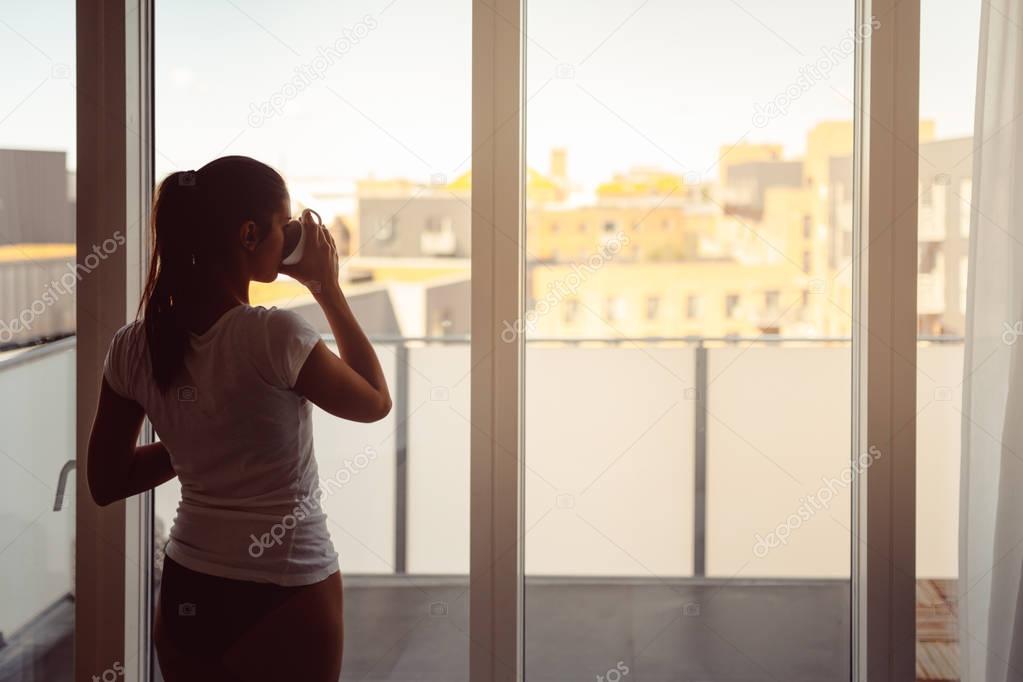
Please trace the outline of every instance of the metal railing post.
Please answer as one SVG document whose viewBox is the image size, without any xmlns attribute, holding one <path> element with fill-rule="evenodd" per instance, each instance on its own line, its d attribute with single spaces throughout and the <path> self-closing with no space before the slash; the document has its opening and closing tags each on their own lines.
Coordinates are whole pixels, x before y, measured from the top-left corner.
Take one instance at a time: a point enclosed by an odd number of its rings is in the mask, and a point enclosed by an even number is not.
<svg viewBox="0 0 1023 682">
<path fill-rule="evenodd" d="M 693 567 L 694 577 L 704 577 L 706 573 L 706 489 L 707 467 L 706 459 L 707 451 L 707 392 L 708 388 L 707 367 L 707 349 L 700 340 L 695 349 L 695 382 L 693 398 L 694 404 L 694 464 Z"/>
<path fill-rule="evenodd" d="M 395 375 L 396 379 L 394 403 L 394 411 L 396 422 L 395 435 L 395 532 L 394 567 L 396 574 L 405 574 L 407 570 L 407 555 L 408 539 L 407 535 L 408 497 L 408 473 L 407 469 L 408 449 L 408 420 L 409 416 L 408 385 L 408 348 L 405 343 L 399 342 L 395 345 Z"/>
</svg>

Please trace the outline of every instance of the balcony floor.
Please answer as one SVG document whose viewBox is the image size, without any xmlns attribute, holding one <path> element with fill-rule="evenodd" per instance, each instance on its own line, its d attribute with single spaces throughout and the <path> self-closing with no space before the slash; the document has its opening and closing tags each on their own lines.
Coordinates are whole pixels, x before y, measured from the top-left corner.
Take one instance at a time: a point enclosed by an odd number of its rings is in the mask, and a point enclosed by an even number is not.
<svg viewBox="0 0 1023 682">
<path fill-rule="evenodd" d="M 549 682 L 604 677 L 620 663 L 629 667 L 629 682 L 707 681 L 726 682 L 773 680 L 816 682 L 847 681 L 849 674 L 849 583 L 840 581 L 719 582 L 687 580 L 537 578 L 527 582 L 526 635 L 527 678 L 532 682 Z M 406 682 L 468 682 L 468 596 L 465 578 L 410 578 L 349 576 L 346 580 L 346 641 L 343 679 Z M 14 642 L 0 651 L 0 682 L 70 681 L 72 603 L 65 600 Z"/>
</svg>

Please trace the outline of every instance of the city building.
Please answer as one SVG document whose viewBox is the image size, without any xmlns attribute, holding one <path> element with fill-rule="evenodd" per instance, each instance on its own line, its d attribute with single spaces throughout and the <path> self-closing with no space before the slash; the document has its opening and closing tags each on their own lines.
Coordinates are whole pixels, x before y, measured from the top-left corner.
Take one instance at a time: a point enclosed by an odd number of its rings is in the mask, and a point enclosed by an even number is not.
<svg viewBox="0 0 1023 682">
<path fill-rule="evenodd" d="M 365 257 L 425 258 L 467 258 L 470 252 L 470 207 L 465 200 L 448 192 L 429 190 L 422 194 L 417 189 L 410 195 L 388 197 L 380 196 L 358 197 L 358 217 L 359 233 L 357 253 Z"/>
<path fill-rule="evenodd" d="M 970 136 L 951 139 L 921 140 L 919 151 L 920 160 L 918 214 L 918 290 L 917 299 L 918 333 L 923 336 L 964 334 L 965 324 L 968 251 L 971 214 L 973 140 Z M 831 159 L 829 198 L 829 210 L 834 228 L 832 239 L 833 250 L 829 265 L 836 270 L 849 271 L 852 257 L 853 164 L 850 155 Z"/>
<path fill-rule="evenodd" d="M 50 151 L 27 149 L 0 149 L 0 245 L 32 243 L 40 244 L 59 243 L 68 244 L 74 242 L 74 177 L 67 169 L 67 154 L 63 151 Z"/>
<path fill-rule="evenodd" d="M 811 292 L 810 277 L 796 271 L 788 264 L 751 266 L 730 261 L 700 260 L 669 262 L 620 262 L 611 257 L 606 261 L 534 265 L 529 270 L 531 296 L 525 321 L 526 332 L 538 338 L 691 337 L 753 337 L 783 334 L 789 336 L 816 335 L 816 321 L 805 317 Z"/>
</svg>

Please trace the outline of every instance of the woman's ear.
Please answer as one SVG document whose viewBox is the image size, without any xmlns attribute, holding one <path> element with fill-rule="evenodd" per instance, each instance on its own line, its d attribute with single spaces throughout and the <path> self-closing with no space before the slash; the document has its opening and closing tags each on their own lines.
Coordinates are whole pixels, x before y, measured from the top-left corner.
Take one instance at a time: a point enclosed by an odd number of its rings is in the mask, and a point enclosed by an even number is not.
<svg viewBox="0 0 1023 682">
<path fill-rule="evenodd" d="M 259 229 L 255 222 L 250 220 L 242 223 L 239 234 L 242 247 L 249 251 L 254 251 L 259 243 Z"/>
</svg>

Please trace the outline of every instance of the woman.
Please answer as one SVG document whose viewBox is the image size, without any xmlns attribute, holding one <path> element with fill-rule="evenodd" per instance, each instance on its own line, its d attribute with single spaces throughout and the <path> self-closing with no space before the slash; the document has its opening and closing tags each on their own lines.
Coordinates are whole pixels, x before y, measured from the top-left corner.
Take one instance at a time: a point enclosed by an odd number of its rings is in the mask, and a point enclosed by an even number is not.
<svg viewBox="0 0 1023 682">
<path fill-rule="evenodd" d="M 390 412 L 391 400 L 378 359 L 348 305 L 338 283 L 338 260 L 333 237 L 307 214 L 302 216 L 305 242 L 303 258 L 296 266 L 281 267 L 285 225 L 290 221 L 290 196 L 278 172 L 252 158 L 233 156 L 216 159 L 195 172 L 170 174 L 160 185 L 154 205 L 152 231 L 154 254 L 137 320 L 116 332 L 106 357 L 102 386 L 88 451 L 88 482 L 93 499 L 103 506 L 179 477 L 182 496 L 168 541 L 153 636 L 165 680 L 338 680 L 342 655 L 342 586 L 338 563 L 319 503 L 319 480 L 312 446 L 311 403 L 338 417 L 365 422 L 379 420 Z M 272 282 L 282 271 L 308 286 L 330 324 L 342 357 L 329 350 L 312 327 L 293 311 L 249 306 L 249 282 Z M 151 420 L 161 442 L 136 446 L 144 416 Z"/>
</svg>

